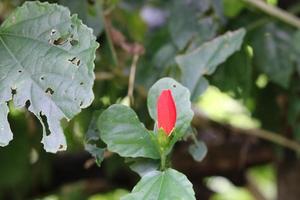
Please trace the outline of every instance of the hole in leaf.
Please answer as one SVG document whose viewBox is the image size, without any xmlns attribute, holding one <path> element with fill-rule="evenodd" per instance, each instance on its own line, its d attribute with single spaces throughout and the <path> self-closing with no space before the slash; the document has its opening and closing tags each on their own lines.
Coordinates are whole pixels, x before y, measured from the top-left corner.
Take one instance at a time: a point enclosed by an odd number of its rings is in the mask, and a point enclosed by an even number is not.
<svg viewBox="0 0 300 200">
<path fill-rule="evenodd" d="M 176 85 L 174 83 L 173 87 L 176 88 Z"/>
<path fill-rule="evenodd" d="M 56 33 L 56 29 L 52 29 L 50 35 L 52 36 Z"/>
<path fill-rule="evenodd" d="M 78 40 L 74 40 L 74 39 L 70 41 L 70 44 L 73 46 L 77 45 L 79 42 Z"/>
<path fill-rule="evenodd" d="M 80 85 L 84 85 L 84 83 L 82 82 L 80 82 Z"/>
<path fill-rule="evenodd" d="M 28 109 L 29 108 L 31 104 L 29 100 L 28 99 L 25 103 L 25 108 Z"/>
<path fill-rule="evenodd" d="M 63 149 L 64 147 L 65 146 L 61 145 L 60 144 L 59 149 Z"/>
<path fill-rule="evenodd" d="M 22 73 L 22 70 L 19 70 L 18 73 Z"/>
<path fill-rule="evenodd" d="M 45 131 L 47 136 L 49 136 L 51 133 L 47 120 L 47 117 L 46 116 L 42 114 L 42 112 L 39 113 L 39 114 L 43 123 L 45 127 Z"/>
<path fill-rule="evenodd" d="M 83 105 L 83 101 L 80 102 L 80 107 L 84 106 Z"/>
<path fill-rule="evenodd" d="M 41 76 L 40 79 L 43 80 L 45 79 L 44 76 Z"/>
<path fill-rule="evenodd" d="M 95 4 L 95 0 L 87 0 L 88 3 L 92 5 L 94 5 Z"/>
<path fill-rule="evenodd" d="M 45 93 L 50 94 L 48 95 L 53 95 L 54 91 L 52 88 L 47 88 L 45 91 Z"/>
<path fill-rule="evenodd" d="M 73 64 L 79 66 L 80 64 L 80 59 L 76 58 L 78 57 L 72 57 L 74 58 L 67 60 L 69 61 Z"/>
<path fill-rule="evenodd" d="M 67 39 L 65 39 L 61 37 L 59 38 L 55 40 L 54 40 L 53 44 L 56 45 L 62 45 L 66 43 L 67 41 Z"/>
</svg>

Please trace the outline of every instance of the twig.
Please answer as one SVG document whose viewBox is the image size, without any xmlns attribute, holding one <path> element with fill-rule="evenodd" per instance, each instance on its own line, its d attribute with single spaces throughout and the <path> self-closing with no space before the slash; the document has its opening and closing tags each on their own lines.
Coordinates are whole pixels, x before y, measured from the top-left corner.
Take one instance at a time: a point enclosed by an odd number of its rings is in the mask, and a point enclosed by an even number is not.
<svg viewBox="0 0 300 200">
<path fill-rule="evenodd" d="M 107 72 L 96 72 L 95 75 L 95 79 L 96 81 L 109 80 L 113 79 L 115 76 L 113 73 Z"/>
<path fill-rule="evenodd" d="M 300 153 L 300 145 L 299 143 L 282 136 L 278 133 L 274 133 L 266 130 L 260 129 L 251 129 L 247 130 L 241 130 L 238 132 L 242 133 L 255 136 L 272 142 L 295 151 L 295 152 Z"/>
<path fill-rule="evenodd" d="M 111 36 L 111 29 L 112 29 L 110 21 L 106 18 L 105 17 L 103 13 L 102 17 L 103 17 L 105 33 L 109 47 L 110 51 L 111 51 L 113 63 L 115 67 L 118 66 L 118 60 L 114 45 L 113 46 L 113 42 Z"/>
<path fill-rule="evenodd" d="M 246 3 L 253 6 L 258 9 L 288 24 L 300 29 L 300 19 L 297 17 L 279 8 L 266 3 L 264 1 L 258 0 L 242 0 Z"/>
<path fill-rule="evenodd" d="M 195 115 L 193 122 L 195 124 L 197 124 L 201 126 L 208 126 L 211 124 L 215 124 L 228 127 L 231 131 L 229 132 L 239 134 L 244 134 L 254 136 L 274 143 L 280 145 L 284 147 L 292 150 L 298 153 L 300 153 L 300 144 L 297 142 L 289 139 L 285 137 L 278 133 L 273 133 L 273 132 L 262 129 L 245 129 L 233 127 L 231 125 L 225 124 L 221 124 L 210 119 L 205 116 L 194 106 L 193 107 L 193 108 Z"/>
<path fill-rule="evenodd" d="M 128 87 L 128 94 L 127 94 L 129 98 L 130 102 L 130 105 L 133 105 L 134 100 L 133 96 L 134 84 L 135 80 L 136 68 L 139 57 L 138 53 L 137 55 L 136 53 L 133 57 L 133 59 L 130 71 Z"/>
</svg>

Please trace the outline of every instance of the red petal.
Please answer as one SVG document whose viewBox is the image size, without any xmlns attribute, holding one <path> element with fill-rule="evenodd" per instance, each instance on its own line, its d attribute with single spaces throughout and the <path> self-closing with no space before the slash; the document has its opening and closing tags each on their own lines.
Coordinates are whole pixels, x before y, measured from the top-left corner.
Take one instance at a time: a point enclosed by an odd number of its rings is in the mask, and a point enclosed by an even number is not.
<svg viewBox="0 0 300 200">
<path fill-rule="evenodd" d="M 173 130 L 175 126 L 176 120 L 176 108 L 174 100 L 172 94 L 171 90 L 163 90 L 160 95 L 157 102 L 157 112 L 158 128 L 162 128 L 166 133 L 169 136 Z"/>
</svg>

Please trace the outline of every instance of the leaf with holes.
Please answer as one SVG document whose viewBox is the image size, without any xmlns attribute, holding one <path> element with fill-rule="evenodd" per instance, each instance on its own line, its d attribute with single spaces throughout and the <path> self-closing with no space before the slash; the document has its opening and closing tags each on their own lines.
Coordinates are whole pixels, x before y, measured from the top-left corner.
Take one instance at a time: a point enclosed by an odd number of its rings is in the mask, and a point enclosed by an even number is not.
<svg viewBox="0 0 300 200">
<path fill-rule="evenodd" d="M 157 200 L 161 199 L 166 200 L 175 200 L 179 199 L 190 200 L 196 200 L 192 185 L 189 181 L 186 176 L 179 172 L 173 169 L 168 169 L 162 172 L 158 171 L 151 172 L 142 177 L 138 184 L 136 185 L 131 193 L 120 199 L 123 200 Z"/>
<path fill-rule="evenodd" d="M 79 20 L 76 15 L 70 16 L 70 12 L 67 8 L 54 4 L 35 2 L 26 2 L 23 6 L 15 10 L 3 23 L 0 28 L 0 104 L 3 105 L 8 101 L 13 100 L 15 107 L 22 107 L 27 105 L 29 110 L 34 113 L 41 122 L 43 126 L 43 135 L 42 142 L 46 151 L 51 152 L 55 152 L 66 149 L 66 142 L 60 122 L 63 118 L 70 119 L 93 101 L 93 93 L 92 88 L 94 79 L 94 75 L 93 71 L 94 67 L 95 52 L 98 46 L 92 33 L 92 31 Z M 7 124 L 7 122 L 1 116 L 1 123 Z M 9 126 L 5 126 L 5 132 L 10 132 Z M 0 140 L 4 137 L 0 135 Z M 0 134 L 4 134 L 2 130 Z"/>
</svg>

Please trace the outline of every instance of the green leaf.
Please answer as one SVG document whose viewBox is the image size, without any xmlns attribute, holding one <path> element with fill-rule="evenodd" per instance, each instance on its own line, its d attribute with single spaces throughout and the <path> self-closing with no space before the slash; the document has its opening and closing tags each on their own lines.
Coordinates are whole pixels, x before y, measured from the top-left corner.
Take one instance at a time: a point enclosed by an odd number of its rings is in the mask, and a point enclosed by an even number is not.
<svg viewBox="0 0 300 200">
<path fill-rule="evenodd" d="M 245 29 L 240 29 L 233 32 L 229 32 L 221 36 L 220 36 L 213 40 L 202 45 L 198 48 L 193 51 L 176 57 L 176 61 L 179 65 L 182 71 L 182 83 L 189 88 L 193 95 L 196 89 L 198 81 L 203 75 L 208 74 L 212 74 L 215 70 L 218 65 L 222 63 L 230 56 L 235 52 L 240 49 L 243 39 L 245 35 Z"/>
<path fill-rule="evenodd" d="M 202 42 L 212 38 L 215 36 L 216 28 L 216 23 L 214 23 L 213 17 L 207 17 L 203 14 L 210 9 L 211 5 L 211 1 L 207 0 L 198 1 L 196 0 L 191 0 L 189 1 L 172 1 L 174 2 L 169 4 L 171 4 L 171 16 L 169 20 L 168 28 L 173 42 L 179 50 L 183 50 L 190 42 L 194 42 L 198 44 L 202 43 Z"/>
<path fill-rule="evenodd" d="M 159 169 L 159 164 L 160 164 L 158 160 L 149 159 L 143 158 L 129 158 L 131 159 L 127 159 L 126 162 L 129 166 L 131 170 L 132 170 L 141 176 L 143 176 L 150 172 L 155 171 Z"/>
<path fill-rule="evenodd" d="M 300 57 L 295 55 L 293 44 L 296 41 L 292 41 L 291 32 L 272 23 L 266 25 L 261 28 L 256 30 L 252 35 L 251 40 L 254 50 L 254 63 L 259 69 L 259 70 L 268 75 L 268 76 L 272 81 L 285 88 L 288 88 L 292 74 L 294 70 L 295 63 L 293 61 Z"/>
<path fill-rule="evenodd" d="M 119 154 L 124 157 L 141 157 L 157 159 L 161 157 L 160 156 L 155 145 L 152 141 L 151 136 L 151 132 L 147 130 L 144 126 L 139 120 L 136 114 L 132 109 L 128 107 L 123 105 L 116 104 L 111 106 L 101 114 L 98 120 L 98 128 L 100 132 L 100 137 L 107 145 L 108 150 Z"/>
<path fill-rule="evenodd" d="M 78 14 L 79 18 L 83 20 L 83 22 L 93 29 L 94 35 L 97 36 L 103 31 L 104 27 L 103 16 L 102 11 L 102 7 L 99 1 L 95 1 L 81 0 L 72 1 L 68 0 L 60 0 L 59 3 L 63 5 L 68 7 L 71 11 L 72 13 L 77 14 Z"/>
<path fill-rule="evenodd" d="M 85 144 L 85 150 L 87 151 L 94 157 L 96 164 L 100 167 L 102 162 L 104 159 L 104 154 L 106 149 L 105 148 L 101 148 L 99 147 L 95 144 Z"/>
<path fill-rule="evenodd" d="M 193 144 L 189 146 L 189 150 L 188 150 L 189 152 L 192 156 L 195 161 L 200 162 L 204 159 L 207 153 L 207 148 L 206 144 L 202 141 L 196 141 L 195 144 Z"/>
<path fill-rule="evenodd" d="M 243 1 L 237 0 L 224 0 L 222 1 L 224 9 L 224 14 L 229 17 L 234 17 L 238 15 L 245 7 L 245 3 Z"/>
<path fill-rule="evenodd" d="M 176 132 L 179 136 L 179 137 L 183 136 L 190 125 L 192 119 L 194 114 L 192 109 L 191 106 L 190 98 L 190 94 L 189 90 L 173 79 L 171 78 L 162 78 L 153 85 L 150 89 L 148 95 L 147 103 L 149 112 L 150 115 L 155 122 L 157 121 L 157 112 L 156 108 L 157 104 L 157 100 L 159 96 L 163 90 L 170 89 L 174 98 L 175 103 L 177 112 L 177 118 L 175 126 Z"/>
<path fill-rule="evenodd" d="M 253 73 L 252 58 L 247 51 L 250 47 L 245 46 L 241 51 L 237 52 L 228 59 L 226 61 L 224 64 L 220 65 L 212 77 L 211 83 L 219 88 L 220 90 L 225 91 L 234 92 L 236 97 L 242 97 L 246 99 L 250 94 L 251 89 L 253 82 Z"/>
<path fill-rule="evenodd" d="M 170 200 L 196 200 L 192 185 L 186 177 L 186 176 L 179 172 L 173 169 L 168 169 L 162 172 L 157 171 L 151 172 L 144 176 L 142 178 L 134 188 L 132 192 L 120 199 L 123 200 Z"/>
<path fill-rule="evenodd" d="M 86 151 L 90 153 L 94 158 L 96 162 L 96 164 L 100 167 L 102 162 L 104 159 L 104 155 L 106 148 L 102 148 L 98 143 L 100 143 L 100 136 L 99 131 L 97 127 L 97 121 L 99 117 L 100 113 L 100 112 L 95 111 L 97 112 L 94 112 L 87 131 L 85 138 L 85 142 L 84 146 Z"/>
<path fill-rule="evenodd" d="M 90 105 L 94 97 L 92 89 L 94 78 L 94 66 L 95 52 L 98 45 L 92 31 L 79 20 L 76 15 L 70 16 L 69 10 L 61 6 L 54 4 L 35 2 L 25 2 L 22 7 L 18 8 L 5 20 L 0 28 L 0 105 L 12 99 L 16 107 L 22 107 L 29 104 L 28 109 L 36 115 L 41 122 L 43 127 L 43 137 L 42 142 L 46 151 L 54 153 L 59 150 L 66 150 L 66 142 L 60 122 L 63 118 L 70 119 L 78 113 L 84 108 Z M 7 123 L 5 120 L 1 122 Z"/>
</svg>

